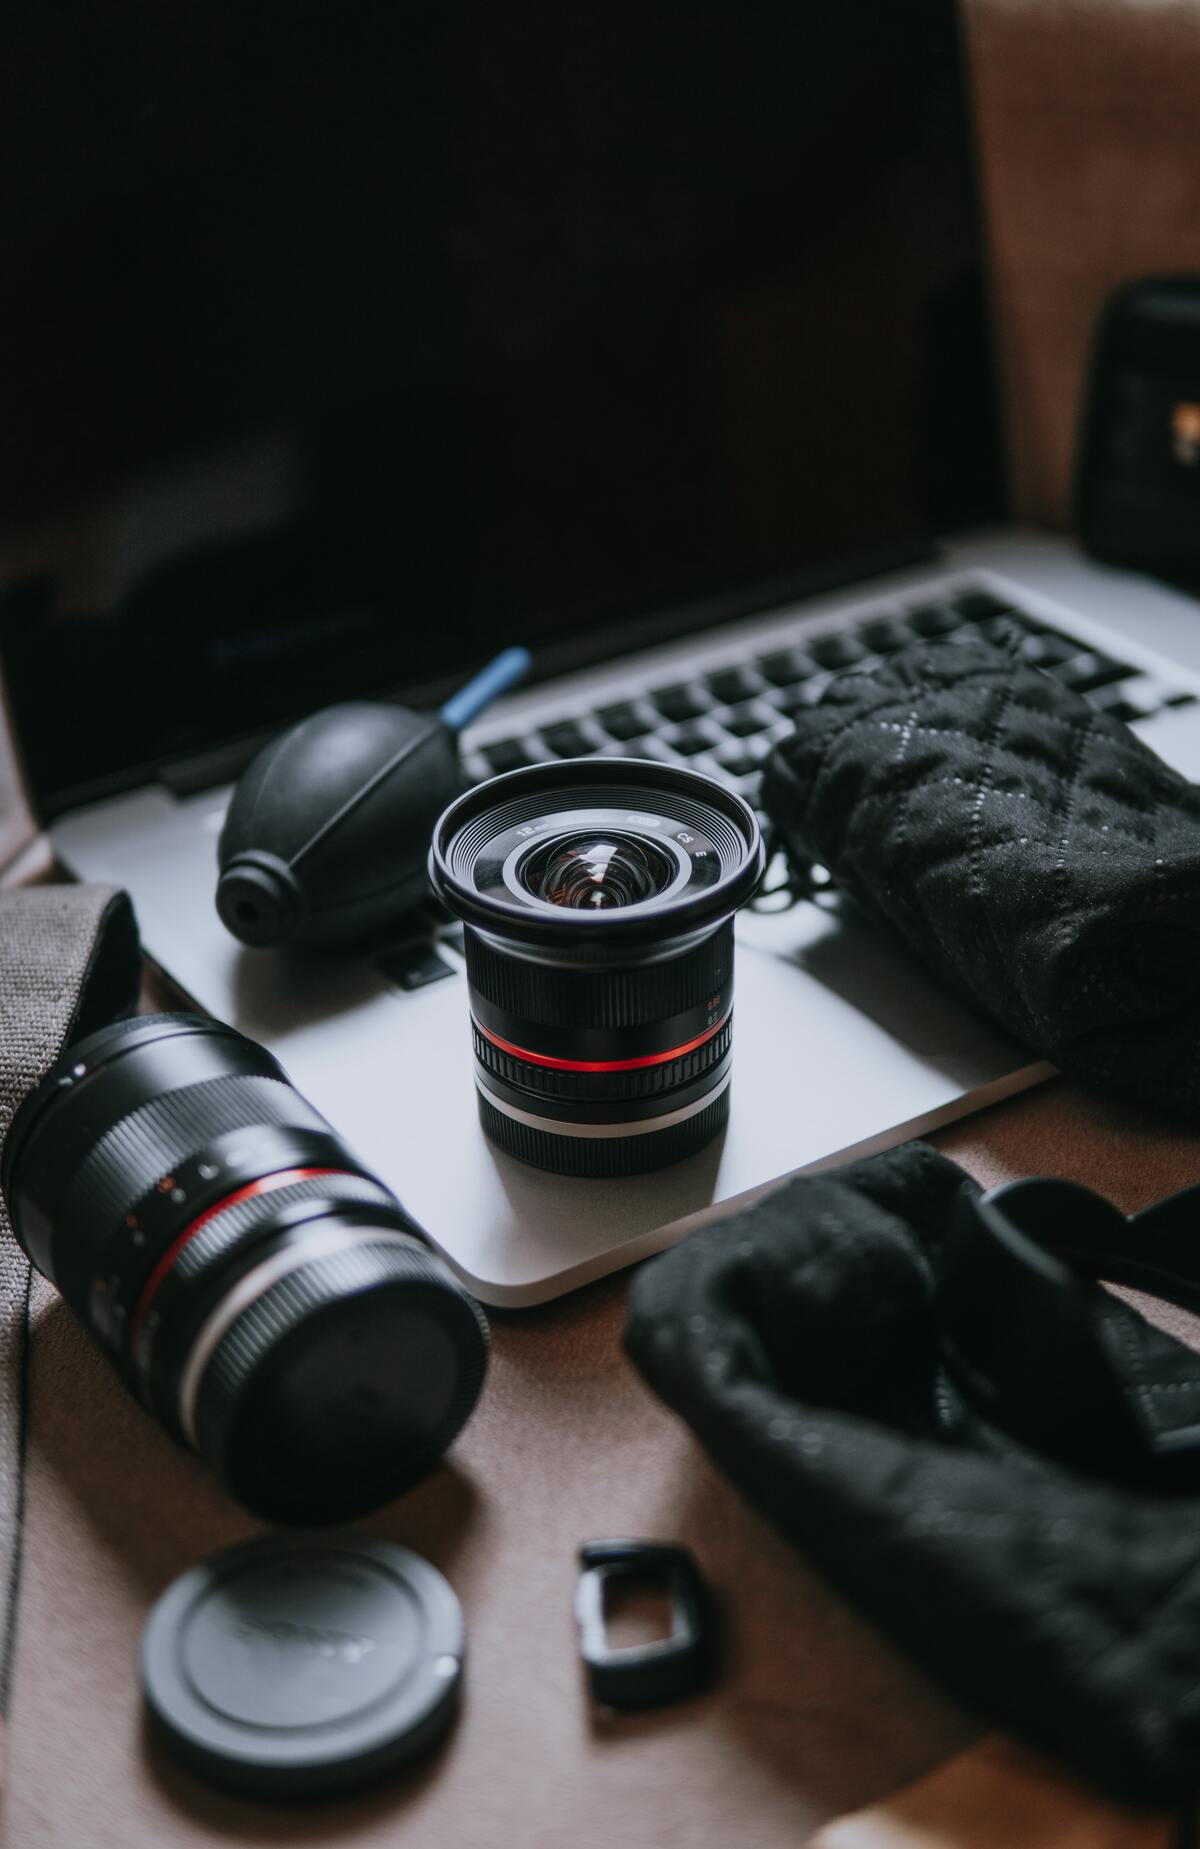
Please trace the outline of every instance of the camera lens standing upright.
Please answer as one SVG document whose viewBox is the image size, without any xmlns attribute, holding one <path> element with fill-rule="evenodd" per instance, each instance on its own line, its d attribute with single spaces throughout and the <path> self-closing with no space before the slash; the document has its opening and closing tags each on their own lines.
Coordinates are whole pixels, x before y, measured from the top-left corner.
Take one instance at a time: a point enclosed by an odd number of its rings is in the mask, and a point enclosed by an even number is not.
<svg viewBox="0 0 1200 1849">
<path fill-rule="evenodd" d="M 588 758 L 538 765 L 490 780 L 462 796 L 443 813 L 434 831 L 429 871 L 437 896 L 464 921 L 477 1088 L 482 1126 L 504 1151 L 536 1166 L 579 1176 L 627 1176 L 684 1158 L 707 1143 L 727 1121 L 732 1057 L 733 915 L 762 877 L 764 850 L 756 817 L 740 798 L 707 776 L 654 762 Z"/>
<path fill-rule="evenodd" d="M 54 1282 L 137 1396 L 172 1434 L 197 1450 L 245 1507 L 270 1520 L 325 1523 L 365 1513 L 407 1488 L 435 1465 L 474 1409 L 487 1365 L 487 1328 L 483 1316 L 388 1189 L 365 1169 L 262 1047 L 216 1021 L 184 1015 L 141 1016 L 98 1031 L 69 1049 L 20 1107 L 9 1134 L 0 1179 L 17 1236 L 34 1266 Z"/>
</svg>

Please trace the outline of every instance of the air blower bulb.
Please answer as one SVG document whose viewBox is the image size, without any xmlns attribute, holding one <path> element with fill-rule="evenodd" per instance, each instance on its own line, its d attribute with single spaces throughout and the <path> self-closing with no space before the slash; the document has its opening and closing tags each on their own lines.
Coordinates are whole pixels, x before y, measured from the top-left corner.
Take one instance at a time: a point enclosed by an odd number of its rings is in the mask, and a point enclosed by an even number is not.
<svg viewBox="0 0 1200 1849">
<path fill-rule="evenodd" d="M 218 842 L 217 911 L 231 935 L 250 947 L 305 946 L 343 947 L 378 937 L 426 897 L 428 844 L 436 818 L 463 787 L 457 740 L 459 732 L 493 700 L 526 676 L 532 659 L 527 650 L 507 649 L 435 714 L 383 703 L 340 703 L 310 716 L 267 745 L 246 769 L 234 792 Z"/>
</svg>

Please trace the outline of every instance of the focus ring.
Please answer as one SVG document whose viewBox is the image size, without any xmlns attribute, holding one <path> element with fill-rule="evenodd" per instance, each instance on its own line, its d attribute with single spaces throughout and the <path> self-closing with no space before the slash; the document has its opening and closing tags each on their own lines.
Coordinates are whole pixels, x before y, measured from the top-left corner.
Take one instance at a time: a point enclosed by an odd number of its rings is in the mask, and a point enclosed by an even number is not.
<svg viewBox="0 0 1200 1849">
<path fill-rule="evenodd" d="M 468 928 L 465 935 L 468 980 L 473 991 L 504 1013 L 524 1022 L 558 1024 L 567 1021 L 582 1029 L 618 1030 L 651 1024 L 699 1006 L 708 996 L 722 992 L 733 966 L 733 920 L 726 920 L 699 944 L 675 958 L 634 967 L 580 969 L 533 962 L 494 950 L 476 931 Z"/>
<path fill-rule="evenodd" d="M 487 1325 L 477 1305 L 457 1284 L 445 1266 L 412 1236 L 361 1229 L 358 1243 L 314 1257 L 272 1283 L 237 1316 L 216 1345 L 199 1382 L 192 1423 L 197 1449 L 227 1481 L 230 1475 L 228 1453 L 246 1394 L 263 1364 L 276 1358 L 281 1344 L 317 1311 L 383 1285 L 401 1282 L 411 1287 L 406 1303 L 421 1297 L 432 1320 L 440 1323 L 455 1343 L 459 1359 L 453 1396 L 436 1428 L 425 1433 L 411 1451 L 408 1473 L 394 1479 L 393 1495 L 402 1492 L 447 1448 L 472 1411 L 483 1382 L 488 1348 Z"/>
<path fill-rule="evenodd" d="M 220 1076 L 159 1096 L 124 1117 L 97 1143 L 81 1164 L 56 1216 L 59 1226 L 69 1229 L 80 1222 L 108 1226 L 121 1219 L 140 1194 L 179 1163 L 230 1130 L 265 1124 L 328 1132 L 328 1124 L 285 1080 L 260 1077 Z"/>
<path fill-rule="evenodd" d="M 472 1023 L 475 1057 L 481 1067 L 497 1079 L 543 1098 L 585 1102 L 636 1102 L 661 1096 L 688 1085 L 719 1065 L 729 1051 L 732 1039 L 732 1015 L 702 1045 L 685 1054 L 658 1064 L 622 1072 L 604 1073 L 567 1071 L 539 1065 L 503 1051 Z"/>
</svg>

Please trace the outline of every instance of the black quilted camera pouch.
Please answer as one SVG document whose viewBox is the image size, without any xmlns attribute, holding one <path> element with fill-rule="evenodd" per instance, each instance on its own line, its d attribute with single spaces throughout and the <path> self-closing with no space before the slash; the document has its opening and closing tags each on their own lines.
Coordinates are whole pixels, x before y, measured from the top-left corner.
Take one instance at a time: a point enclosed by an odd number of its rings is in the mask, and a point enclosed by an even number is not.
<svg viewBox="0 0 1200 1849">
<path fill-rule="evenodd" d="M 1102 1088 L 1151 1105 L 1194 1115 L 1200 1105 L 1200 790 L 1166 767 L 1126 726 L 1004 650 L 982 642 L 919 645 L 895 655 L 869 674 L 840 676 L 768 760 L 762 794 L 798 879 L 816 862 L 876 921 L 899 934 L 933 971 L 1037 1053 Z"/>
</svg>

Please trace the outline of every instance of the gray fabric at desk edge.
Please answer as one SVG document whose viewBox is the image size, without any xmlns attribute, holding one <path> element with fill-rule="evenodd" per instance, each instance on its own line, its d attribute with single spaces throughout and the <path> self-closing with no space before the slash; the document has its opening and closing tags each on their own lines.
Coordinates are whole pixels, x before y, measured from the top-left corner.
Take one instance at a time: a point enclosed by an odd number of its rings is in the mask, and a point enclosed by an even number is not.
<svg viewBox="0 0 1200 1849">
<path fill-rule="evenodd" d="M 137 932 L 128 898 L 110 888 L 58 885 L 0 893 L 0 1147 L 22 1099 L 58 1056 L 68 1039 L 134 1010 L 140 973 Z M 19 1574 L 23 1487 L 24 1382 L 31 1270 L 11 1231 L 5 1205 L 0 1198 L 0 1716 L 6 1711 L 12 1660 Z"/>
</svg>

